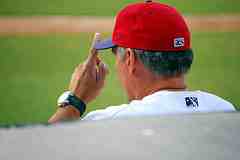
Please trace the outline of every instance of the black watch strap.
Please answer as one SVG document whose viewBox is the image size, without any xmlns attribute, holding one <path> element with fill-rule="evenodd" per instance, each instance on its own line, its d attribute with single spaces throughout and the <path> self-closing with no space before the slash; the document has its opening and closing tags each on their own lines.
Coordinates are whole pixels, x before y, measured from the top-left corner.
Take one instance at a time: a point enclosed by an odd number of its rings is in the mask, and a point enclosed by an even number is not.
<svg viewBox="0 0 240 160">
<path fill-rule="evenodd" d="M 86 104 L 81 100 L 79 98 L 72 94 L 69 94 L 68 99 L 67 97 L 67 101 L 70 103 L 68 104 L 74 107 L 80 112 L 80 116 L 82 116 L 86 110 Z"/>
</svg>

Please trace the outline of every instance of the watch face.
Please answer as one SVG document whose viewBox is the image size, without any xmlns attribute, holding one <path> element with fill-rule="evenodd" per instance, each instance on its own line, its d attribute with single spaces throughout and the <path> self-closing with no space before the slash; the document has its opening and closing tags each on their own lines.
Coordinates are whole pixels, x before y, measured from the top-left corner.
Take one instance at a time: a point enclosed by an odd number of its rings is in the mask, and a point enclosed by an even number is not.
<svg viewBox="0 0 240 160">
<path fill-rule="evenodd" d="M 61 105 L 65 103 L 69 103 L 68 99 L 67 101 L 69 95 L 72 93 L 70 91 L 66 91 L 68 92 L 65 92 L 59 97 L 57 102 L 59 106 L 60 105 Z"/>
</svg>

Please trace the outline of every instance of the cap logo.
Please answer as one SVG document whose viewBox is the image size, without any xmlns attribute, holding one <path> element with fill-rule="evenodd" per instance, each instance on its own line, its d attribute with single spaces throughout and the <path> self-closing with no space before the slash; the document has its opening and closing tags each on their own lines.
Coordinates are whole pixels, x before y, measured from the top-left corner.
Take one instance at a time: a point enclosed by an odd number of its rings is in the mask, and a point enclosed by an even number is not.
<svg viewBox="0 0 240 160">
<path fill-rule="evenodd" d="M 179 38 L 175 38 L 174 41 L 174 48 L 178 48 L 186 46 L 185 45 L 185 39 L 181 37 Z"/>
</svg>

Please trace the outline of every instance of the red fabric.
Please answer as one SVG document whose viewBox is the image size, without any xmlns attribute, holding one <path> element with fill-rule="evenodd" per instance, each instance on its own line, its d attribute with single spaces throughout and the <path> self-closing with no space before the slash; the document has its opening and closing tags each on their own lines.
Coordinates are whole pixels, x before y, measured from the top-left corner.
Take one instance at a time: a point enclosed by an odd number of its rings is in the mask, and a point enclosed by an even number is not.
<svg viewBox="0 0 240 160">
<path fill-rule="evenodd" d="M 183 18 L 178 11 L 174 8 L 164 4 L 153 2 L 149 2 L 147 3 L 142 3 L 132 4 L 121 10 L 117 16 L 114 31 L 112 36 L 114 44 L 124 47 L 132 48 L 149 50 L 158 51 L 176 51 L 185 50 L 191 48 L 190 41 L 190 33 L 186 23 Z M 177 38 L 184 38 L 184 46 L 178 47 L 174 46 L 174 40 Z"/>
</svg>

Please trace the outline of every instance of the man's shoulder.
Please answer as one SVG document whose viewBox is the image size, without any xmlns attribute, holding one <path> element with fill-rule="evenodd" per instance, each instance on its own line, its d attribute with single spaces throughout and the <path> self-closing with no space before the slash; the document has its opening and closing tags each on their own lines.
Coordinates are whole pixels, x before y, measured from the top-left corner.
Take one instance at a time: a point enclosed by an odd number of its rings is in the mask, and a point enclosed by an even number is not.
<svg viewBox="0 0 240 160">
<path fill-rule="evenodd" d="M 101 120 L 112 119 L 129 116 L 131 117 L 136 116 L 156 115 L 176 113 L 188 113 L 192 112 L 189 107 L 186 107 L 186 97 L 195 98 L 195 96 L 198 100 L 199 106 L 198 108 L 199 112 L 210 112 L 227 111 L 225 112 L 231 111 L 235 111 L 234 106 L 229 102 L 220 97 L 210 93 L 201 91 L 184 91 L 180 92 L 166 91 L 161 91 L 145 97 L 141 100 L 135 100 L 130 103 L 117 106 L 112 106 L 105 109 L 93 111 L 87 114 L 82 120 Z"/>
<path fill-rule="evenodd" d="M 187 108 L 185 107 L 190 100 L 190 106 L 192 103 L 194 107 L 195 100 L 194 102 L 195 99 L 198 106 L 199 104 L 198 110 L 201 112 L 222 111 L 235 111 L 235 107 L 228 101 L 214 94 L 207 92 L 198 90 L 194 91 L 166 91 L 167 90 L 163 91 L 157 92 L 152 95 L 146 97 L 145 99 L 154 102 L 158 102 L 161 107 L 163 111 L 164 107 L 167 110 L 171 109 L 171 111 L 175 112 L 174 108 L 175 106 L 175 109 L 185 111 L 186 109 Z"/>
<path fill-rule="evenodd" d="M 233 104 L 226 100 L 212 93 L 202 91 L 198 91 L 199 94 L 204 98 L 206 103 L 213 104 L 218 108 L 221 109 L 228 111 L 228 110 L 231 111 L 235 111 L 235 106 L 234 108 Z"/>
</svg>

